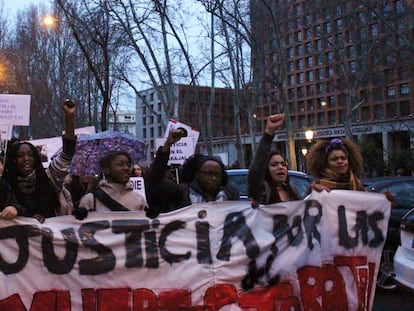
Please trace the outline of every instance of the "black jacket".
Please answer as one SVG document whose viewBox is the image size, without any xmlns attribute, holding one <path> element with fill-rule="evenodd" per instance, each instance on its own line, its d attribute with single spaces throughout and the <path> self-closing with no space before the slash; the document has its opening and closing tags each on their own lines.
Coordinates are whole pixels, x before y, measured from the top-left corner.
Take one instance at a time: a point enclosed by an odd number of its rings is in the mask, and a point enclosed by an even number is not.
<svg viewBox="0 0 414 311">
<path fill-rule="evenodd" d="M 194 180 L 189 183 L 181 183 L 177 184 L 173 179 L 166 177 L 167 166 L 169 154 L 164 152 L 159 148 L 148 172 L 144 177 L 146 190 L 147 202 L 149 206 L 147 212 L 147 216 L 152 218 L 156 217 L 161 213 L 169 212 L 192 204 L 190 197 L 190 190 L 192 190 L 201 196 L 203 195 L 202 189 L 198 182 Z M 230 185 L 226 185 L 221 187 L 220 191 L 224 192 L 228 200 L 240 200 L 239 191 Z"/>
</svg>

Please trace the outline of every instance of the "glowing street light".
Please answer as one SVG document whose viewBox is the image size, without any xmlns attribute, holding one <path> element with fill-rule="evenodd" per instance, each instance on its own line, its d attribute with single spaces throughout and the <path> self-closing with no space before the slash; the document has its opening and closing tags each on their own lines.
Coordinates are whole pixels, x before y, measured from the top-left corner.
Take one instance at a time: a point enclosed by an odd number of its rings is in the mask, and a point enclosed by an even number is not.
<svg viewBox="0 0 414 311">
<path fill-rule="evenodd" d="M 304 157 L 306 157 L 307 153 L 308 153 L 308 149 L 306 147 L 302 147 L 304 148 L 301 148 L 301 152 Z"/>
<path fill-rule="evenodd" d="M 42 23 L 47 27 L 51 27 L 55 25 L 56 23 L 56 19 L 52 16 L 48 15 L 44 17 L 43 16 Z"/>
<path fill-rule="evenodd" d="M 308 129 L 305 133 L 305 136 L 309 143 L 311 143 L 313 139 L 314 135 L 314 131 L 309 129 L 309 131 Z"/>
</svg>

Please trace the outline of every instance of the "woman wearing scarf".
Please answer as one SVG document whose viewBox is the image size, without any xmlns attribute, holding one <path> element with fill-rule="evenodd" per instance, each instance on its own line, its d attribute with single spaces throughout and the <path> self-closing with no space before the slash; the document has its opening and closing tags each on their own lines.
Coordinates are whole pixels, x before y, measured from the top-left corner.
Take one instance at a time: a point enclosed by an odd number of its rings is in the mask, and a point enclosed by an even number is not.
<svg viewBox="0 0 414 311">
<path fill-rule="evenodd" d="M 288 174 L 288 163 L 284 156 L 275 150 L 271 150 L 275 130 L 283 124 L 285 115 L 283 114 L 276 114 L 268 117 L 264 134 L 260 141 L 256 152 L 248 173 L 248 188 L 249 198 L 253 201 L 252 206 L 255 207 L 259 204 L 269 204 L 287 201 L 299 200 L 298 195 L 289 183 Z"/>
<path fill-rule="evenodd" d="M 20 141 L 13 143 L 7 152 L 3 176 L 2 178 L 10 184 L 11 190 L 16 197 L 18 205 L 13 210 L 13 218 L 17 216 L 35 217 L 41 221 L 48 217 L 57 216 L 59 212 L 58 193 L 61 190 L 64 178 L 68 174 L 72 159 L 75 152 L 76 138 L 74 131 L 74 120 L 76 108 L 72 101 L 67 100 L 61 105 L 65 115 L 65 133 L 63 136 L 63 148 L 52 160 L 46 171 L 43 167 L 38 149 L 29 142 Z"/>
<path fill-rule="evenodd" d="M 329 141 L 325 140 L 319 141 L 312 146 L 306 158 L 306 166 L 309 173 L 316 179 L 312 187 L 317 191 L 329 191 L 334 189 L 366 191 L 360 178 L 363 165 L 363 159 L 361 154 L 357 145 L 347 138 L 335 138 Z"/>
</svg>

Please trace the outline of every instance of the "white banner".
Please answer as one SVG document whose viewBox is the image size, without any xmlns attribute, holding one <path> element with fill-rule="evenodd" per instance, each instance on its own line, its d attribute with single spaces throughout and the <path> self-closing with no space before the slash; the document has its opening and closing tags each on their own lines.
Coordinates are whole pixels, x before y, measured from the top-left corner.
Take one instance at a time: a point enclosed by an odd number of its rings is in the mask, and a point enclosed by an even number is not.
<svg viewBox="0 0 414 311">
<path fill-rule="evenodd" d="M 30 102 L 31 96 L 29 95 L 0 94 L 0 125 L 15 125 L 28 126 L 30 123 Z"/>
<path fill-rule="evenodd" d="M 78 221 L 70 216 L 50 218 L 40 225 L 35 219 L 21 218 L 11 222 L 0 221 L 0 272 L 0 310 L 63 311 L 78 311 L 195 310 L 371 310 L 374 296 L 376 276 L 387 229 L 390 210 L 390 204 L 382 194 L 345 191 L 311 193 L 305 201 L 287 202 L 255 209 L 251 208 L 249 202 L 230 202 L 198 204 L 152 219 L 146 218 L 143 212 L 90 213 L 84 221 Z"/>
</svg>

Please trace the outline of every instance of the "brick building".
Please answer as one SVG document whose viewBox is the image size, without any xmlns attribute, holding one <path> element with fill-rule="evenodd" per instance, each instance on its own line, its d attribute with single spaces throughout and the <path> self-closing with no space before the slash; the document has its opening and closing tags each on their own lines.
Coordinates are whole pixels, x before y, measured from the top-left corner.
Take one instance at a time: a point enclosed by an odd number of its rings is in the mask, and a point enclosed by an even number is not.
<svg viewBox="0 0 414 311">
<path fill-rule="evenodd" d="M 366 1 L 364 6 L 360 1 L 273 0 L 273 19 L 262 1 L 250 1 L 252 32 L 256 45 L 252 47 L 252 59 L 256 84 L 260 84 L 261 96 L 256 108 L 256 113 L 260 124 L 259 129 L 264 129 L 267 115 L 280 111 L 287 112 L 293 127 L 297 153 L 300 159 L 300 149 L 307 144 L 304 135 L 306 130 L 313 129 L 315 138 L 325 138 L 345 135 L 345 126 L 348 121 L 354 138 L 362 143 L 370 144 L 383 150 L 384 162 L 396 150 L 414 148 L 414 50 L 413 7 L 403 0 Z M 286 134 L 282 131 L 276 135 L 275 141 L 286 141 Z M 278 143 L 281 149 L 287 150 L 283 143 Z"/>
</svg>

